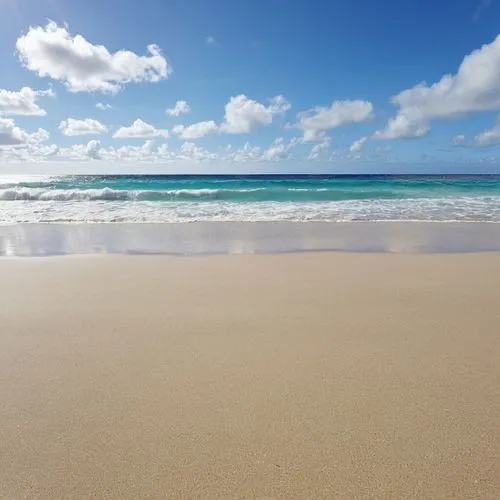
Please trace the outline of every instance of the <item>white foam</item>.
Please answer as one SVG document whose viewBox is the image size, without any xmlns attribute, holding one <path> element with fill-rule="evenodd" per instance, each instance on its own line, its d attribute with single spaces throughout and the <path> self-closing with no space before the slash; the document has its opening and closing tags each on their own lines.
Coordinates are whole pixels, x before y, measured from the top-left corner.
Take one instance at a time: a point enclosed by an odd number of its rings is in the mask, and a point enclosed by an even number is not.
<svg viewBox="0 0 500 500">
<path fill-rule="evenodd" d="M 467 221 L 500 222 L 500 197 L 490 197 L 431 198 L 399 200 L 354 200 L 331 202 L 246 202 L 242 203 L 226 201 L 181 201 L 167 202 L 131 200 L 125 202 L 115 198 L 117 192 L 107 189 L 102 190 L 89 190 L 83 195 L 86 202 L 82 202 L 82 191 L 69 196 L 67 191 L 63 191 L 60 196 L 56 190 L 52 191 L 51 198 L 47 198 L 47 190 L 42 190 L 39 199 L 28 198 L 15 201 L 0 201 L 0 224 L 12 224 L 24 222 L 73 222 L 77 223 L 118 222 L 164 222 L 175 223 L 179 222 L 210 221 L 232 222 L 245 221 L 253 222 L 262 221 L 331 221 L 337 222 L 360 221 Z M 33 197 L 32 189 L 29 196 Z"/>
</svg>

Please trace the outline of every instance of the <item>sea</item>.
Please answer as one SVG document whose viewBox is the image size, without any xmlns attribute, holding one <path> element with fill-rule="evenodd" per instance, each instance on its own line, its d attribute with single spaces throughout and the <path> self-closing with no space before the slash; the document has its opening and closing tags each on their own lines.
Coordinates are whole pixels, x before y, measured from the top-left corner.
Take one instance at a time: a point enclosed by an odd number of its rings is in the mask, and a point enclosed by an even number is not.
<svg viewBox="0 0 500 500">
<path fill-rule="evenodd" d="M 218 175 L 143 175 L 27 176 L 0 175 L 0 225 L 26 223 L 162 223 L 211 222 L 260 222 L 279 221 L 302 222 L 307 221 L 330 222 L 374 221 L 500 222 L 500 176 L 371 176 L 349 175 L 258 175 L 240 176 Z"/>
</svg>

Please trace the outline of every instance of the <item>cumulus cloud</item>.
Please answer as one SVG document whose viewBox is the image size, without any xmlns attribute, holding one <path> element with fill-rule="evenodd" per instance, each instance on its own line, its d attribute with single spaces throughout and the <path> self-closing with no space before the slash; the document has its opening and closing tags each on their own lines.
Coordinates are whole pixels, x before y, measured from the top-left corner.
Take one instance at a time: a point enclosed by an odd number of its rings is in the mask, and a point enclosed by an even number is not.
<svg viewBox="0 0 500 500">
<path fill-rule="evenodd" d="M 296 146 L 298 142 L 297 138 L 293 138 L 289 143 L 286 143 L 283 137 L 280 137 L 275 139 L 269 148 L 262 153 L 261 159 L 265 161 L 276 161 L 283 160 L 288 158 L 292 149 Z"/>
<path fill-rule="evenodd" d="M 345 125 L 364 122 L 372 118 L 373 114 L 373 106 L 371 102 L 360 100 L 354 100 L 352 101 L 334 101 L 330 107 L 319 107 L 297 114 L 298 120 L 294 127 L 303 131 L 305 141 L 313 141 L 323 138 L 326 131 Z"/>
<path fill-rule="evenodd" d="M 229 101 L 225 106 L 225 115 L 224 120 L 220 125 L 212 120 L 199 122 L 191 125 L 178 125 L 173 128 L 173 132 L 182 138 L 188 140 L 198 139 L 207 135 L 216 133 L 237 134 L 248 133 L 260 126 L 265 126 L 271 124 L 275 115 L 285 113 L 291 106 L 283 96 L 277 96 L 271 99 L 268 106 L 251 99 L 244 95 L 232 96 Z"/>
<path fill-rule="evenodd" d="M 216 133 L 219 131 L 219 127 L 214 121 L 210 120 L 211 121 L 204 121 L 193 124 L 188 126 L 178 125 L 173 127 L 172 131 L 180 137 L 184 139 L 189 140 L 197 139 L 209 134 Z"/>
<path fill-rule="evenodd" d="M 430 129 L 429 125 L 427 123 L 413 122 L 407 116 L 400 114 L 393 118 L 390 119 L 386 128 L 375 132 L 374 137 L 377 139 L 404 139 L 419 138 L 425 136 Z"/>
<path fill-rule="evenodd" d="M 268 106 L 251 99 L 244 94 L 231 97 L 225 108 L 225 116 L 224 121 L 220 126 L 220 131 L 230 134 L 235 134 L 248 133 L 258 126 L 265 126 L 271 124 L 275 115 L 284 113 L 292 107 L 289 102 L 282 96 L 277 96 L 271 99 Z"/>
<path fill-rule="evenodd" d="M 65 148 L 57 148 L 54 154 L 58 157 L 70 159 L 75 160 L 101 160 L 102 158 L 101 152 L 105 151 L 101 146 L 100 141 L 96 140 L 92 140 L 85 144 L 75 144 L 69 147 Z"/>
<path fill-rule="evenodd" d="M 114 133 L 113 138 L 138 138 L 161 137 L 159 136 L 165 137 L 169 136 L 168 130 L 162 129 L 157 129 L 153 126 L 145 122 L 140 119 L 136 119 L 129 127 L 121 127 Z"/>
<path fill-rule="evenodd" d="M 331 142 L 331 138 L 329 137 L 324 137 L 322 141 L 319 143 L 314 145 L 311 150 L 308 156 L 308 160 L 319 160 L 322 155 L 322 153 L 326 153 L 328 150 L 330 146 Z"/>
<path fill-rule="evenodd" d="M 46 112 L 44 109 L 40 108 L 36 101 L 37 101 L 38 97 L 47 96 L 55 96 L 51 89 L 47 90 L 34 90 L 29 87 L 23 87 L 19 92 L 0 89 L 0 115 L 6 116 L 23 115 L 27 116 L 31 115 L 36 116 L 45 116 Z"/>
<path fill-rule="evenodd" d="M 101 141 L 95 140 L 90 140 L 86 147 L 86 151 L 85 152 L 88 157 L 92 159 L 101 159 L 100 152 L 101 147 L 100 142 Z"/>
<path fill-rule="evenodd" d="M 474 140 L 476 145 L 480 147 L 490 146 L 493 145 L 500 144 L 500 118 L 495 125 L 490 129 L 484 131 L 475 136 Z"/>
<path fill-rule="evenodd" d="M 211 45 L 216 45 L 217 43 L 217 41 L 214 36 L 210 35 L 205 38 L 205 40 L 206 44 Z"/>
<path fill-rule="evenodd" d="M 262 155 L 262 151 L 260 147 L 254 146 L 247 142 L 244 146 L 234 151 L 230 151 L 228 155 L 228 160 L 235 162 L 244 162 L 256 160 L 260 159 Z"/>
<path fill-rule="evenodd" d="M 425 83 L 419 84 L 392 97 L 391 102 L 399 108 L 396 117 L 392 118 L 384 129 L 376 132 L 375 137 L 379 139 L 391 139 L 417 137 L 423 137 L 430 129 L 429 123 L 433 120 L 442 119 L 452 119 L 468 113 L 500 109 L 500 34 L 492 43 L 487 44 L 465 56 L 456 74 L 446 74 L 437 82 L 429 86 Z"/>
<path fill-rule="evenodd" d="M 4 162 L 38 162 L 43 161 L 48 158 L 53 156 L 57 153 L 59 148 L 55 145 L 46 145 L 35 142 L 31 142 L 18 147 L 0 147 L 0 159 Z"/>
<path fill-rule="evenodd" d="M 147 47 L 148 55 L 139 55 L 123 49 L 113 53 L 102 45 L 94 45 L 81 35 L 71 35 L 66 25 L 60 26 L 51 20 L 46 26 L 30 27 L 27 33 L 18 38 L 16 45 L 20 60 L 26 68 L 36 73 L 41 77 L 48 77 L 60 81 L 72 92 L 95 92 L 116 93 L 125 84 L 132 82 L 156 82 L 168 77 L 170 70 L 169 66 L 159 47 L 152 44 Z"/>
<path fill-rule="evenodd" d="M 285 160 L 290 157 L 291 150 L 297 146 L 300 142 L 298 138 L 293 138 L 287 143 L 283 137 L 277 137 L 266 150 L 258 146 L 252 146 L 249 142 L 245 143 L 243 147 L 235 149 L 229 144 L 225 149 L 226 155 L 225 159 L 234 162 L 253 162 L 258 161 L 275 162 Z"/>
<path fill-rule="evenodd" d="M 191 109 L 188 103 L 184 100 L 180 100 L 175 103 L 175 104 L 173 108 L 167 108 L 166 113 L 170 116 L 174 116 L 176 117 L 182 115 L 180 114 L 185 114 L 190 113 Z"/>
<path fill-rule="evenodd" d="M 59 128 L 63 135 L 68 136 L 79 136 L 97 134 L 105 133 L 108 131 L 107 127 L 98 121 L 90 118 L 81 120 L 70 118 L 66 120 L 60 122 Z"/>
<path fill-rule="evenodd" d="M 104 110 L 103 111 L 112 109 L 112 106 L 109 104 L 100 102 L 96 104 L 95 107 L 100 110 Z"/>
<path fill-rule="evenodd" d="M 213 160 L 217 158 L 216 154 L 210 152 L 204 148 L 200 147 L 195 144 L 191 142 L 184 142 L 176 156 L 179 160 L 187 160 L 199 162 L 204 161 Z"/>
<path fill-rule="evenodd" d="M 364 146 L 368 139 L 368 137 L 363 137 L 353 142 L 348 150 L 352 153 L 357 153 L 361 152 Z"/>
<path fill-rule="evenodd" d="M 46 130 L 39 128 L 37 132 L 33 133 L 29 133 L 14 124 L 16 123 L 12 119 L 4 118 L 0 118 L 0 146 L 19 146 L 32 143 L 39 143 L 48 139 L 50 135 Z"/>
</svg>

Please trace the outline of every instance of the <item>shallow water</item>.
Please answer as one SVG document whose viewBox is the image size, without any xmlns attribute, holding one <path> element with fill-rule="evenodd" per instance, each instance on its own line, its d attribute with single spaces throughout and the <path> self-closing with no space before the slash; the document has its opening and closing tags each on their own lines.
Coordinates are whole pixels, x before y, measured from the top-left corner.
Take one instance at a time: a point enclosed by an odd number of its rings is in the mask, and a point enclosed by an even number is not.
<svg viewBox="0 0 500 500">
<path fill-rule="evenodd" d="M 124 176 L 0 177 L 0 224 L 31 223 L 106 223 L 221 222 L 320 221 L 335 222 L 358 221 L 453 221 L 500 222 L 500 176 L 269 176 Z"/>
</svg>

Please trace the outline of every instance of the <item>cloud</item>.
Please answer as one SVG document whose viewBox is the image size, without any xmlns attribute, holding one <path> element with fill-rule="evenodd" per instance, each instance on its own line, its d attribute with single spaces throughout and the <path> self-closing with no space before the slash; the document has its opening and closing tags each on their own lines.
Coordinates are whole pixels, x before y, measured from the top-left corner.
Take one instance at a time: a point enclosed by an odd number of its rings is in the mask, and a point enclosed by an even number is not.
<svg viewBox="0 0 500 500">
<path fill-rule="evenodd" d="M 265 126 L 271 124 L 275 115 L 284 113 L 290 109 L 291 105 L 283 96 L 277 96 L 271 99 L 268 106 L 251 99 L 243 94 L 231 97 L 225 108 L 225 117 L 224 121 L 220 126 L 220 131 L 230 134 L 235 134 L 248 133 L 258 126 Z"/>
<path fill-rule="evenodd" d="M 454 146 L 461 146 L 465 144 L 465 136 L 462 134 L 461 134 L 453 137 L 452 141 Z"/>
<path fill-rule="evenodd" d="M 249 142 L 245 143 L 243 147 L 233 150 L 233 147 L 230 145 L 226 147 L 226 151 L 227 155 L 225 159 L 232 162 L 241 163 L 260 161 L 275 162 L 285 160 L 290 157 L 291 150 L 297 146 L 300 142 L 300 140 L 296 138 L 292 138 L 287 144 L 283 137 L 277 137 L 268 148 L 263 150 L 260 146 L 252 146 Z"/>
<path fill-rule="evenodd" d="M 180 160 L 187 160 L 199 162 L 204 161 L 213 160 L 217 158 L 216 154 L 210 152 L 204 148 L 200 147 L 195 144 L 191 142 L 184 142 L 181 147 L 177 154 L 176 158 Z"/>
<path fill-rule="evenodd" d="M 391 102 L 399 108 L 396 116 L 389 121 L 385 129 L 376 132 L 374 136 L 379 139 L 391 139 L 417 137 L 423 137 L 430 129 L 430 121 L 440 119 L 451 119 L 462 116 L 468 113 L 500 109 L 500 34 L 492 43 L 487 44 L 465 56 L 456 74 L 446 74 L 437 82 L 430 86 L 425 83 L 419 84 L 392 97 Z"/>
<path fill-rule="evenodd" d="M 330 107 L 319 107 L 297 114 L 298 122 L 293 126 L 303 131 L 305 141 L 312 141 L 322 139 L 326 131 L 348 124 L 359 123 L 366 121 L 372 118 L 373 114 L 373 106 L 371 102 L 360 100 L 352 101 L 334 101 Z"/>
<path fill-rule="evenodd" d="M 37 163 L 55 155 L 59 149 L 56 145 L 44 145 L 37 142 L 30 142 L 18 147 L 0 147 L 0 159 L 6 162 L 10 161 L 27 163 L 28 162 L 37 162 Z"/>
<path fill-rule="evenodd" d="M 214 36 L 210 35 L 211 36 L 207 36 L 205 39 L 206 44 L 211 45 L 217 45 L 218 42 L 217 41 Z"/>
<path fill-rule="evenodd" d="M 262 151 L 260 147 L 256 146 L 252 146 L 248 141 L 243 147 L 229 153 L 228 158 L 230 161 L 237 162 L 244 162 L 256 160 L 260 159 L 262 155 Z"/>
<path fill-rule="evenodd" d="M 104 110 L 103 111 L 112 109 L 112 106 L 109 104 L 100 102 L 96 104 L 95 107 L 100 110 Z"/>
<path fill-rule="evenodd" d="M 46 115 L 46 111 L 40 108 L 36 102 L 38 97 L 47 96 L 54 96 L 54 93 L 50 90 L 41 91 L 34 90 L 29 87 L 23 87 L 19 92 L 0 89 L 0 115 L 7 116 L 21 115 L 44 116 Z"/>
<path fill-rule="evenodd" d="M 172 131 L 180 137 L 184 139 L 190 140 L 197 139 L 209 134 L 217 133 L 219 129 L 218 125 L 214 121 L 204 121 L 193 124 L 188 126 L 178 125 L 173 127 Z"/>
<path fill-rule="evenodd" d="M 182 115 L 180 114 L 185 114 L 190 113 L 191 109 L 188 103 L 184 100 L 180 100 L 175 103 L 175 106 L 172 108 L 167 108 L 166 113 L 170 116 L 174 116 L 176 117 Z"/>
<path fill-rule="evenodd" d="M 400 114 L 395 117 L 390 119 L 386 128 L 383 130 L 374 132 L 374 138 L 383 140 L 396 139 L 406 139 L 417 138 L 425 136 L 431 128 L 426 123 L 413 122 L 404 115 Z"/>
<path fill-rule="evenodd" d="M 59 129 L 63 135 L 68 136 L 81 136 L 86 135 L 99 134 L 108 132 L 108 128 L 98 121 L 90 118 L 81 120 L 71 118 L 67 118 L 69 119 L 60 122 Z"/>
<path fill-rule="evenodd" d="M 176 126 L 171 130 L 182 138 L 192 140 L 200 138 L 210 134 L 218 133 L 235 134 L 249 133 L 259 126 L 265 126 L 271 124 L 275 115 L 286 112 L 291 106 L 283 96 L 277 96 L 271 99 L 268 106 L 251 99 L 244 95 L 232 96 L 229 101 L 225 106 L 225 116 L 223 121 L 220 125 L 212 120 L 199 122 L 188 126 L 182 125 Z"/>
<path fill-rule="evenodd" d="M 19 146 L 31 143 L 39 143 L 48 139 L 50 135 L 46 130 L 39 128 L 37 132 L 31 134 L 15 125 L 15 122 L 11 119 L 0 117 L 0 146 Z"/>
<path fill-rule="evenodd" d="M 101 159 L 101 157 L 99 153 L 101 148 L 100 143 L 100 141 L 96 140 L 90 140 L 86 147 L 86 154 L 89 158 L 96 159 Z"/>
<path fill-rule="evenodd" d="M 69 33 L 67 25 L 61 26 L 51 20 L 46 26 L 30 27 L 27 33 L 18 38 L 16 45 L 20 60 L 26 68 L 36 73 L 41 77 L 48 77 L 60 81 L 72 92 L 95 92 L 116 93 L 125 84 L 132 82 L 156 82 L 168 77 L 171 70 L 158 45 L 149 45 L 147 49 L 148 55 L 141 56 L 125 49 L 112 53 L 102 45 L 94 45 L 80 35 L 73 35 Z"/>
<path fill-rule="evenodd" d="M 329 137 L 324 137 L 322 141 L 319 143 L 314 145 L 311 150 L 309 155 L 308 156 L 308 160 L 316 160 L 320 159 L 321 155 L 326 152 L 329 148 L 331 143 L 331 138 Z"/>
<path fill-rule="evenodd" d="M 290 151 L 298 144 L 297 138 L 293 138 L 288 144 L 284 142 L 283 136 L 275 139 L 269 148 L 262 153 L 261 159 L 265 161 L 277 161 L 286 159 L 289 157 Z"/>
<path fill-rule="evenodd" d="M 71 159 L 76 160 L 99 160 L 103 159 L 102 155 L 101 153 L 105 151 L 101 146 L 100 140 L 92 140 L 85 144 L 76 144 L 71 146 L 67 148 L 58 148 L 53 154 L 59 157 Z"/>
<path fill-rule="evenodd" d="M 489 146 L 493 145 L 500 144 L 500 119 L 498 119 L 496 124 L 490 129 L 484 131 L 476 135 L 474 139 L 476 146 L 481 147 Z"/>
<path fill-rule="evenodd" d="M 352 153 L 357 153 L 361 152 L 364 146 L 368 139 L 368 137 L 363 137 L 353 142 L 348 150 Z"/>
<path fill-rule="evenodd" d="M 169 136 L 168 130 L 162 129 L 157 129 L 153 126 L 145 122 L 140 119 L 136 119 L 131 126 L 127 127 L 121 127 L 114 133 L 113 138 L 138 138 L 161 137 L 159 136 L 165 137 Z"/>
</svg>

